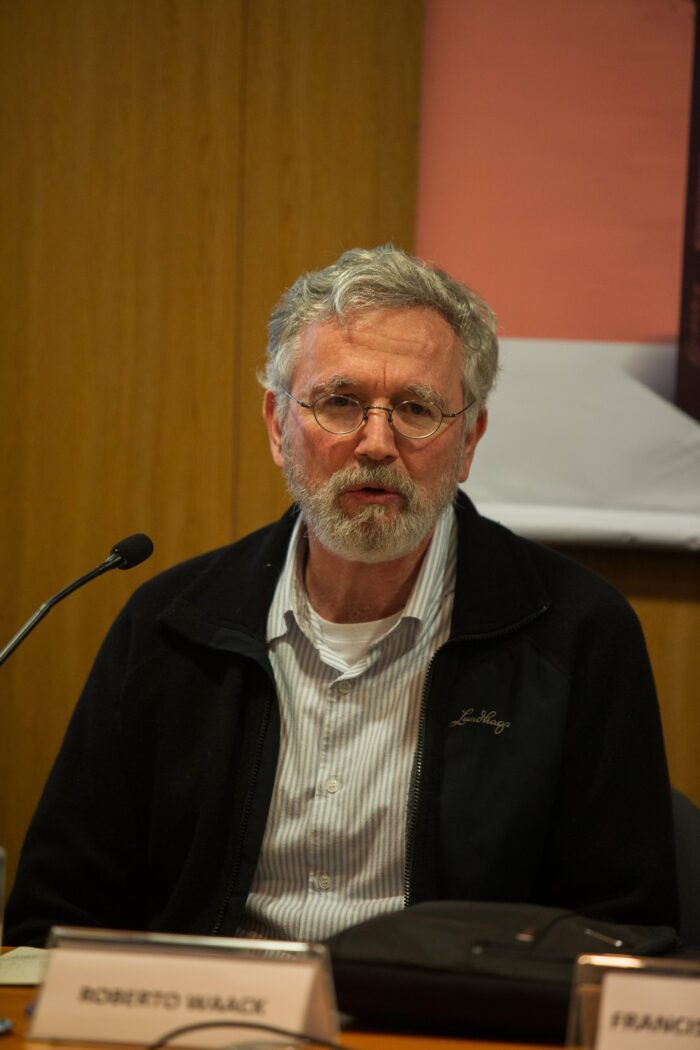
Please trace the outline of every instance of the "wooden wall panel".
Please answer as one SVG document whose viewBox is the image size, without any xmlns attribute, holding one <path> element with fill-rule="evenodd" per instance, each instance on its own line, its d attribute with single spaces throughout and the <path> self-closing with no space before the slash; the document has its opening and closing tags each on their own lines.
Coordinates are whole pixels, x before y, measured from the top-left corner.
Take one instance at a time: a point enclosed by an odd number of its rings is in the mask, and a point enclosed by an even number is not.
<svg viewBox="0 0 700 1050">
<path fill-rule="evenodd" d="M 232 426 L 235 371 L 233 348 L 241 90 L 241 7 L 226 0 L 7 0 L 0 7 L 0 153 L 0 255 L 2 542 L 0 549 L 0 639 L 4 642 L 43 599 L 105 557 L 111 544 L 132 531 L 149 531 L 157 546 L 153 561 L 131 573 L 111 573 L 55 610 L 0 671 L 2 746 L 0 750 L 0 838 L 15 863 L 20 839 L 101 636 L 129 591 L 153 572 L 189 554 L 225 542 L 230 537 L 233 477 Z"/>
<path fill-rule="evenodd" d="M 672 782 L 700 806 L 700 763 L 697 758 L 700 744 L 700 566 L 697 553 L 669 551 L 566 548 L 565 552 L 606 578 L 623 592 L 637 612 L 643 627 L 656 680 Z"/>
<path fill-rule="evenodd" d="M 411 250 L 415 204 L 422 12 L 422 0 L 335 0 L 258 0 L 250 5 L 247 41 L 248 93 L 246 111 L 242 256 L 239 265 L 241 316 L 238 387 L 245 396 L 240 418 L 242 433 L 238 444 L 236 530 L 239 535 L 276 517 L 289 501 L 276 470 L 271 468 L 266 436 L 259 424 L 261 393 L 254 374 L 264 355 L 267 316 L 281 293 L 301 272 L 327 264 L 349 247 L 375 245 L 390 240 Z"/>
</svg>

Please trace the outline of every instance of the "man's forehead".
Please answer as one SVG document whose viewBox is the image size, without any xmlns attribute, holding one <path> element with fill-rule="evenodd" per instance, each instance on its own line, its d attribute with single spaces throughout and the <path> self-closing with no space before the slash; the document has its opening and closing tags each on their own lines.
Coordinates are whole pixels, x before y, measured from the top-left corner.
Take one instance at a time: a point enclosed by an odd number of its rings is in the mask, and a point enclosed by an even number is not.
<svg viewBox="0 0 700 1050">
<path fill-rule="evenodd" d="M 461 354 L 461 344 L 455 331 L 444 317 L 433 308 L 421 306 L 392 308 L 370 308 L 353 311 L 345 315 L 322 318 L 307 325 L 299 334 L 297 361 L 336 350 L 361 349 L 413 352 L 422 356 L 442 352 Z"/>
<path fill-rule="evenodd" d="M 369 383 L 386 381 L 410 393 L 425 397 L 427 391 L 445 391 L 462 379 L 462 349 L 457 335 L 441 314 L 429 307 L 408 307 L 363 309 L 341 317 L 324 318 L 310 324 L 301 332 L 291 380 L 300 379 L 304 385 L 306 397 L 342 388 L 360 388 Z"/>
</svg>

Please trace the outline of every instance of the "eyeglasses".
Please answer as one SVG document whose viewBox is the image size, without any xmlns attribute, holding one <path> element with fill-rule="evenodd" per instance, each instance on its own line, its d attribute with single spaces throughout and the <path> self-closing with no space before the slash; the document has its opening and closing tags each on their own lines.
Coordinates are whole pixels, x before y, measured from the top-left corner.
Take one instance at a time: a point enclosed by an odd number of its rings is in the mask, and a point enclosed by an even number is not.
<svg viewBox="0 0 700 1050">
<path fill-rule="evenodd" d="M 367 421 L 370 410 L 387 412 L 388 422 L 400 436 L 416 440 L 425 439 L 435 434 L 445 419 L 456 418 L 468 410 L 474 403 L 475 398 L 455 413 L 444 413 L 434 402 L 416 399 L 404 401 L 391 407 L 364 405 L 354 396 L 334 393 L 323 395 L 311 403 L 301 401 L 285 389 L 285 394 L 299 406 L 311 410 L 318 425 L 326 431 L 337 436 L 347 435 L 359 429 Z"/>
</svg>

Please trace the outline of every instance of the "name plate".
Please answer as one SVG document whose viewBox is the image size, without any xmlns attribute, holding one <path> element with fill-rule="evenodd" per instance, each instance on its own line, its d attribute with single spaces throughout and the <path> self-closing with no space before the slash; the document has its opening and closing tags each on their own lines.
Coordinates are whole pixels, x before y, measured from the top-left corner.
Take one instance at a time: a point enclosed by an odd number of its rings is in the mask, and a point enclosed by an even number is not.
<svg viewBox="0 0 700 1050">
<path fill-rule="evenodd" d="M 666 1047 L 682 1050 L 700 1047 L 700 983 L 698 979 L 638 973 L 608 973 L 603 980 L 595 1050 L 662 1050 Z"/>
<path fill-rule="evenodd" d="M 288 1047 L 290 1037 L 270 1031 L 275 1028 L 333 1042 L 337 1035 L 337 1014 L 327 952 L 324 946 L 304 943 L 133 933 L 56 927 L 52 932 L 43 983 L 31 1022 L 30 1039 L 153 1044 L 178 1029 L 190 1029 L 177 1037 L 176 1046 L 201 1047 L 227 1047 L 237 1040 Z"/>
<path fill-rule="evenodd" d="M 584 1050 L 682 1050 L 691 1047 L 700 1050 L 700 962 L 691 958 L 611 955 L 579 955 L 574 973 L 566 1046 Z"/>
</svg>

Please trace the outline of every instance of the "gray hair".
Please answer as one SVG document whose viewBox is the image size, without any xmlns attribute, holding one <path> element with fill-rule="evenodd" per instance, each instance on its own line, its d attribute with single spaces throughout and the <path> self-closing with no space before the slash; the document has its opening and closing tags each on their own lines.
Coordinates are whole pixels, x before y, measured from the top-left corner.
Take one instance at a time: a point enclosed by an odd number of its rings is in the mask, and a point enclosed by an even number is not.
<svg viewBox="0 0 700 1050">
<path fill-rule="evenodd" d="M 498 347 L 495 316 L 489 306 L 469 288 L 440 269 L 387 244 L 373 249 L 351 249 L 326 268 L 304 274 L 281 296 L 269 318 L 266 366 L 260 375 L 260 382 L 278 396 L 290 387 L 302 331 L 314 322 L 333 319 L 343 321 L 349 314 L 384 308 L 429 307 L 441 315 L 458 336 L 463 350 L 463 390 L 465 401 L 474 398 L 474 408 L 468 414 L 472 419 L 486 402 L 498 369 Z M 287 398 L 278 407 L 284 419 Z"/>
</svg>

